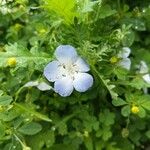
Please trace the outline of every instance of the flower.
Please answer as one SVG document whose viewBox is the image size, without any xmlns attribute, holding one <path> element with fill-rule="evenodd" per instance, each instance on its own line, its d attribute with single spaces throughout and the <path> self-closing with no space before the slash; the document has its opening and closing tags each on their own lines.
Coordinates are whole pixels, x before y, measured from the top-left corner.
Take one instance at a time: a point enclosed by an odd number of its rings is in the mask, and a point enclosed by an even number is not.
<svg viewBox="0 0 150 150">
<path fill-rule="evenodd" d="M 117 64 L 117 66 L 119 66 L 128 70 L 130 70 L 131 64 L 131 60 L 127 57 L 129 56 L 131 52 L 130 48 L 126 47 L 123 47 L 122 49 L 117 56 L 114 56 L 110 58 L 110 63 L 113 64 Z"/>
<path fill-rule="evenodd" d="M 132 106 L 131 109 L 131 111 L 133 114 L 137 114 L 139 111 L 139 107 L 135 106 Z"/>
<path fill-rule="evenodd" d="M 126 69 L 129 70 L 130 70 L 131 64 L 131 60 L 128 58 L 131 52 L 131 49 L 127 47 L 123 47 L 122 50 L 121 52 L 120 50 L 120 54 L 119 52 L 118 56 L 120 59 L 119 63 L 118 61 L 118 66 L 122 66 L 121 67 Z"/>
<path fill-rule="evenodd" d="M 8 58 L 7 63 L 8 66 L 12 67 L 16 65 L 17 61 L 15 57 L 10 57 L 12 58 Z"/>
<path fill-rule="evenodd" d="M 148 73 L 149 71 L 147 64 L 143 61 L 141 61 L 139 67 L 138 65 L 139 70 L 139 73 L 142 74 L 142 77 L 145 82 L 149 84 L 150 84 L 150 74 Z"/>
<path fill-rule="evenodd" d="M 11 12 L 11 9 L 9 7 L 8 9 L 7 2 L 6 0 L 0 0 L 0 12 L 4 15 L 5 15 Z"/>
<path fill-rule="evenodd" d="M 71 95 L 74 89 L 79 92 L 84 92 L 88 90 L 93 84 L 93 77 L 89 74 L 87 73 L 90 69 L 88 64 L 80 57 L 78 56 L 75 48 L 70 45 L 61 45 L 57 47 L 55 52 L 54 55 L 55 55 L 57 60 L 55 60 L 49 63 L 44 69 L 44 75 L 50 82 L 54 82 L 54 91 L 60 95 L 64 97 Z"/>
</svg>

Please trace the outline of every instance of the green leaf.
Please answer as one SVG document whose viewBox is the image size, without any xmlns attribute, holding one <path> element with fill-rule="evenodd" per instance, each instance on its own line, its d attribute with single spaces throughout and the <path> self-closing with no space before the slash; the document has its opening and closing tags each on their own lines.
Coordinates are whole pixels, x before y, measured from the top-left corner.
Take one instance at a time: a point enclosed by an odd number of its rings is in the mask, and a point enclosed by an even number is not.
<svg viewBox="0 0 150 150">
<path fill-rule="evenodd" d="M 0 91 L 0 96 L 2 96 L 4 92 L 1 90 Z"/>
<path fill-rule="evenodd" d="M 135 37 L 135 35 L 133 31 L 129 31 L 129 33 L 124 36 L 126 37 L 124 37 L 122 42 L 123 44 L 123 46 L 128 46 L 128 47 L 132 45 L 134 41 Z"/>
<path fill-rule="evenodd" d="M 18 131 L 26 135 L 32 135 L 36 134 L 42 130 L 42 126 L 38 123 L 32 122 L 29 123 L 24 125 L 18 129 Z"/>
<path fill-rule="evenodd" d="M 120 98 L 116 98 L 118 99 L 114 99 L 112 102 L 113 105 L 115 106 L 119 106 L 126 105 L 128 103 Z"/>
<path fill-rule="evenodd" d="M 58 128 L 58 130 L 59 134 L 63 135 L 67 134 L 67 125 L 65 123 L 61 123 L 61 124 Z"/>
<path fill-rule="evenodd" d="M 87 149 L 88 150 L 93 150 L 93 141 L 91 137 L 86 137 L 84 140 L 85 145 Z"/>
<path fill-rule="evenodd" d="M 107 126 L 109 126 L 115 123 L 114 122 L 115 117 L 114 113 L 111 112 L 107 109 L 105 109 L 104 112 L 99 114 L 99 118 L 100 122 L 106 125 Z"/>
<path fill-rule="evenodd" d="M 14 109 L 14 106 L 13 109 L 8 110 L 10 111 L 0 112 L 0 119 L 2 119 L 2 120 L 7 122 L 10 121 L 11 121 L 17 117 L 20 113 L 19 114 L 18 110 Z"/>
<path fill-rule="evenodd" d="M 4 96 L 0 96 L 0 105 L 3 106 L 9 105 L 13 100 L 11 96 L 6 95 Z"/>
<path fill-rule="evenodd" d="M 85 13 L 93 11 L 93 8 L 96 3 L 97 5 L 97 1 L 93 2 L 92 2 L 88 0 L 89 1 L 84 1 L 84 5 L 82 9 L 82 12 Z"/>
<path fill-rule="evenodd" d="M 107 141 L 112 135 L 112 131 L 111 133 L 110 127 L 105 126 L 103 129 L 103 133 L 102 137 L 104 141 Z"/>
<path fill-rule="evenodd" d="M 25 112 L 27 112 L 36 117 L 40 119 L 48 122 L 52 122 L 53 121 L 49 118 L 47 116 L 35 111 L 36 110 L 31 109 L 30 106 L 29 106 L 25 104 L 23 104 L 15 103 L 15 106 L 20 109 L 24 111 Z"/>
<path fill-rule="evenodd" d="M 149 129 L 146 133 L 146 135 L 150 140 L 150 131 Z"/>
<path fill-rule="evenodd" d="M 45 0 L 44 2 L 46 3 L 42 6 L 45 8 L 50 11 L 53 11 L 54 12 L 63 19 L 64 19 L 64 22 L 68 24 L 70 24 L 74 22 L 74 17 L 76 17 L 78 15 L 76 11 L 75 10 L 76 1 L 74 0 L 62 0 L 64 1 L 60 0 Z"/>
<path fill-rule="evenodd" d="M 92 66 L 93 71 L 94 71 L 99 78 L 100 79 L 100 83 L 105 86 L 105 87 L 108 91 L 113 99 L 116 99 L 118 96 L 118 94 L 114 91 L 115 85 L 113 85 L 109 83 L 111 81 L 108 79 L 104 79 L 104 77 L 99 73 L 95 67 L 96 66 Z"/>
<path fill-rule="evenodd" d="M 121 110 L 121 114 L 125 117 L 129 116 L 130 112 L 130 106 L 128 105 L 126 106 L 124 106 Z"/>
<path fill-rule="evenodd" d="M 29 145 L 33 150 L 36 149 L 34 150 L 38 149 L 37 150 L 43 149 L 42 148 L 45 144 L 47 148 L 50 148 L 55 142 L 55 135 L 54 131 L 50 130 L 49 126 L 47 125 L 49 124 L 45 124 L 45 126 L 42 131 L 38 133 L 35 135 L 29 136 L 27 140 L 29 144 Z"/>
<path fill-rule="evenodd" d="M 102 19 L 103 19 L 112 15 L 116 13 L 116 10 L 112 10 L 110 6 L 108 5 L 103 5 L 105 6 L 101 6 L 99 13 L 99 18 Z"/>
<path fill-rule="evenodd" d="M 7 60 L 12 57 L 15 57 L 17 62 L 16 65 L 19 67 L 24 67 L 28 65 L 30 61 L 31 62 L 34 63 L 36 67 L 36 69 L 41 71 L 41 70 L 45 64 L 49 62 L 50 61 L 50 57 L 46 54 L 42 52 L 33 53 L 31 52 L 26 48 L 21 45 L 20 45 L 16 43 L 12 44 L 10 44 L 5 46 L 5 48 L 6 52 L 0 52 L 0 67 L 8 66 L 5 64 L 7 64 Z"/>
<path fill-rule="evenodd" d="M 146 100 L 143 102 L 141 104 L 142 107 L 148 110 L 150 110 L 150 103 L 149 99 L 147 100 Z"/>
<path fill-rule="evenodd" d="M 118 79 L 125 80 L 127 76 L 128 71 L 125 69 L 120 67 L 116 67 L 118 68 L 114 69 L 114 73 L 117 75 Z"/>
<path fill-rule="evenodd" d="M 5 130 L 4 126 L 0 123 L 0 140 L 5 134 Z"/>
<path fill-rule="evenodd" d="M 144 118 L 146 116 L 146 112 L 143 108 L 139 106 L 139 110 L 138 115 L 139 117 Z"/>
</svg>

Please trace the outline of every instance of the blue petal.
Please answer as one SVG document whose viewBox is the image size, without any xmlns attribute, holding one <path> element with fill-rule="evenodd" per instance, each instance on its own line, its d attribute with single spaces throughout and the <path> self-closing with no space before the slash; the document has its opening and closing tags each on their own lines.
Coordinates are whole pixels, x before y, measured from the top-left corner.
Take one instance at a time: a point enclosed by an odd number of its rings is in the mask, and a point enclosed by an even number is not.
<svg viewBox="0 0 150 150">
<path fill-rule="evenodd" d="M 118 57 L 122 58 L 126 58 L 130 55 L 131 51 L 131 49 L 127 47 L 123 47 L 122 50 L 121 52 L 120 50 L 120 54 L 119 52 Z"/>
<path fill-rule="evenodd" d="M 139 67 L 139 73 L 144 74 L 144 73 L 148 73 L 148 69 L 149 70 L 147 65 L 146 62 L 142 61 L 141 60 Z"/>
<path fill-rule="evenodd" d="M 77 53 L 75 48 L 70 45 L 61 45 L 57 47 L 55 53 L 55 55 L 58 61 L 62 63 L 69 63 L 67 62 L 71 63 L 69 62 L 74 63 L 77 59 Z"/>
<path fill-rule="evenodd" d="M 143 76 L 144 81 L 149 84 L 150 84 L 150 74 L 147 74 Z"/>
<path fill-rule="evenodd" d="M 130 70 L 131 64 L 131 60 L 128 58 L 123 58 L 119 63 L 118 65 L 122 67 L 123 68 L 128 69 L 126 70 Z"/>
<path fill-rule="evenodd" d="M 77 65 L 77 70 L 81 72 L 88 72 L 90 70 L 89 66 L 83 59 L 79 57 L 75 63 L 76 67 Z"/>
<path fill-rule="evenodd" d="M 77 73 L 75 76 L 75 78 L 73 82 L 74 88 L 79 92 L 83 92 L 87 91 L 91 86 L 92 88 L 93 82 L 93 78 L 90 74 L 86 73 Z"/>
<path fill-rule="evenodd" d="M 57 61 L 53 61 L 49 63 L 44 69 L 44 75 L 50 82 L 54 82 L 55 81 L 59 78 L 60 74 L 60 70 L 59 72 L 60 68 L 59 65 L 61 64 Z"/>
<path fill-rule="evenodd" d="M 42 91 L 51 90 L 53 88 L 51 86 L 44 82 L 40 82 L 37 87 L 38 89 Z"/>
<path fill-rule="evenodd" d="M 66 77 L 64 77 L 58 80 L 54 83 L 54 91 L 60 95 L 64 97 L 69 96 L 70 96 L 73 91 L 73 82 L 70 78 Z"/>
</svg>

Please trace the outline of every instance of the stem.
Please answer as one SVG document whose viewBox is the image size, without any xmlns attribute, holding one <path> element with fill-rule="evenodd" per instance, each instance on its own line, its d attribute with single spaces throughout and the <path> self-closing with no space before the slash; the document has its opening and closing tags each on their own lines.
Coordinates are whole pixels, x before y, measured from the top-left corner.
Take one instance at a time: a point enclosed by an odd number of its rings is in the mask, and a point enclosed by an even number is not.
<svg viewBox="0 0 150 150">
<path fill-rule="evenodd" d="M 19 142 L 23 148 L 27 146 L 20 140 L 20 138 L 15 134 L 13 134 L 17 141 L 19 141 Z"/>
</svg>

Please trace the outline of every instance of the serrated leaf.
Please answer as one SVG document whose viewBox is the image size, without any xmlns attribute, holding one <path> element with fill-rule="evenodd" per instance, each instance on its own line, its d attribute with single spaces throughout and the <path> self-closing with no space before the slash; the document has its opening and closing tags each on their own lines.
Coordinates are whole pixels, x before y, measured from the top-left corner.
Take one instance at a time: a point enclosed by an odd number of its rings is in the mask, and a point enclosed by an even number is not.
<svg viewBox="0 0 150 150">
<path fill-rule="evenodd" d="M 88 0 L 89 1 L 84 1 L 84 5 L 82 9 L 82 12 L 85 13 L 93 11 L 93 9 L 94 5 L 98 3 L 96 0 L 96 2 L 92 2 Z"/>
<path fill-rule="evenodd" d="M 99 114 L 99 118 L 100 122 L 106 125 L 107 126 L 109 126 L 115 123 L 114 122 L 115 117 L 114 113 L 112 113 L 107 109 L 105 109 L 104 112 L 103 112 Z"/>
<path fill-rule="evenodd" d="M 30 107 L 28 105 L 24 104 L 15 103 L 15 106 L 24 111 L 27 112 L 40 119 L 48 122 L 52 122 L 53 121 L 49 118 L 47 116 L 35 111 L 36 110 L 30 109 Z"/>
<path fill-rule="evenodd" d="M 7 60 L 12 57 L 15 57 L 17 62 L 16 65 L 19 67 L 23 67 L 28 66 L 26 65 L 30 62 L 34 63 L 37 67 L 36 68 L 40 70 L 45 64 L 49 62 L 51 58 L 48 57 L 48 55 L 42 52 L 32 54 L 29 50 L 21 45 L 20 45 L 16 43 L 12 44 L 10 44 L 5 46 L 5 48 L 6 52 L 0 52 L 0 67 L 8 66 L 5 64 L 7 64 Z"/>
<path fill-rule="evenodd" d="M 112 98 L 112 99 L 116 99 L 118 96 L 119 95 L 115 92 L 114 91 L 115 85 L 113 85 L 109 84 L 110 80 L 108 79 L 103 79 L 105 78 L 101 75 L 100 74 L 95 67 L 96 66 L 92 66 L 92 68 L 99 78 L 100 79 L 100 83 L 102 83 L 109 92 Z"/>
<path fill-rule="evenodd" d="M 109 127 L 105 126 L 107 127 L 103 128 L 103 136 L 102 137 L 104 141 L 107 141 L 112 135 L 112 133 Z"/>
<path fill-rule="evenodd" d="M 44 3 L 45 1 L 45 5 L 43 7 L 51 11 L 55 12 L 58 16 L 62 17 L 63 20 L 64 18 L 64 22 L 68 24 L 69 24 L 73 23 L 74 19 L 74 17 L 78 15 L 76 11 L 75 13 L 75 9 L 76 1 L 74 0 L 62 0 L 64 1 L 60 0 L 45 0 Z"/>
<path fill-rule="evenodd" d="M 42 130 L 42 126 L 38 123 L 33 122 L 26 124 L 19 128 L 18 131 L 26 135 L 32 135 L 36 134 Z"/>
<path fill-rule="evenodd" d="M 11 96 L 6 95 L 4 96 L 0 96 L 0 105 L 3 106 L 9 105 L 13 100 Z"/>
<path fill-rule="evenodd" d="M 63 123 L 58 127 L 58 131 L 60 135 L 64 135 L 67 134 L 67 125 L 64 123 Z"/>
</svg>

